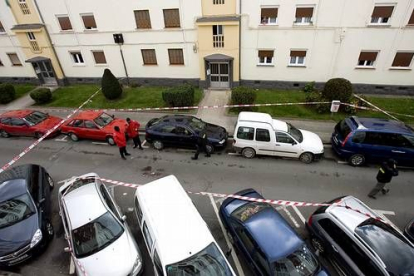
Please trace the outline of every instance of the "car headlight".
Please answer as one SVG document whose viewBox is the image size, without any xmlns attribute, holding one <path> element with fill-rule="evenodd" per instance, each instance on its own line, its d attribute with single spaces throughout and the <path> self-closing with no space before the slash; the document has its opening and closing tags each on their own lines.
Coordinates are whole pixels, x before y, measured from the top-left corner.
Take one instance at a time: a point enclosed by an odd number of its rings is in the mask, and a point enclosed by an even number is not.
<svg viewBox="0 0 414 276">
<path fill-rule="evenodd" d="M 225 143 L 225 141 L 227 140 L 223 139 L 219 142 L 220 145 L 221 143 L 221 145 Z"/>
<path fill-rule="evenodd" d="M 30 247 L 32 248 L 42 240 L 42 233 L 40 229 L 38 229 L 33 236 L 32 241 L 31 239 Z"/>
<path fill-rule="evenodd" d="M 141 256 L 138 254 L 133 266 L 132 273 L 132 275 L 137 275 L 139 271 L 140 271 L 142 267 L 142 263 Z"/>
</svg>

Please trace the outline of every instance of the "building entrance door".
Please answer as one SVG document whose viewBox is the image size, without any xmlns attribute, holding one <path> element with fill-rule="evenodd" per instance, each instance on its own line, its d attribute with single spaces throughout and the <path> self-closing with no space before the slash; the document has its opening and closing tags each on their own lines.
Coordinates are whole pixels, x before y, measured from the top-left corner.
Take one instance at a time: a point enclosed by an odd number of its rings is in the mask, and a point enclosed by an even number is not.
<svg viewBox="0 0 414 276">
<path fill-rule="evenodd" d="M 219 63 L 210 63 L 210 87 L 213 88 L 228 88 L 230 87 L 229 68 L 229 63 L 227 62 L 221 62 Z"/>
<path fill-rule="evenodd" d="M 34 67 L 36 73 L 43 84 L 48 85 L 57 85 L 57 83 L 54 71 L 50 61 L 49 60 L 45 60 L 43 61 L 38 61 L 33 63 L 33 67 Z"/>
</svg>

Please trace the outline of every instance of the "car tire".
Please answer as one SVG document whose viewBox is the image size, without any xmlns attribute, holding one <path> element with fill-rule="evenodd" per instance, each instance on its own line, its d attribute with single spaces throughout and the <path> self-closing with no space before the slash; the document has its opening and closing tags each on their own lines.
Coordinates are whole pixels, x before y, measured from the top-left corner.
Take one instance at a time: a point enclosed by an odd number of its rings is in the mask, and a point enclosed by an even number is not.
<svg viewBox="0 0 414 276">
<path fill-rule="evenodd" d="M 106 141 L 109 145 L 114 146 L 115 144 L 114 138 L 112 136 L 108 136 L 106 139 Z"/>
<path fill-rule="evenodd" d="M 317 238 L 315 237 L 311 237 L 311 241 L 312 247 L 316 250 L 314 251 L 319 251 L 320 254 L 324 254 L 325 250 L 324 246 L 323 246 L 321 241 Z"/>
<path fill-rule="evenodd" d="M 48 173 L 47 176 L 46 174 L 48 185 L 49 183 L 50 190 L 54 190 L 53 189 L 55 185 L 54 181 Z"/>
<path fill-rule="evenodd" d="M 36 139 L 40 139 L 44 134 L 39 132 L 35 132 L 34 136 Z"/>
<path fill-rule="evenodd" d="M 250 159 L 255 157 L 256 153 L 254 149 L 252 148 L 244 148 L 241 153 L 244 157 Z"/>
<path fill-rule="evenodd" d="M 0 137 L 5 138 L 11 137 L 10 136 L 10 134 L 4 130 L 0 130 Z"/>
<path fill-rule="evenodd" d="M 158 150 L 162 150 L 164 148 L 164 144 L 159 140 L 155 140 L 153 143 L 153 145 L 154 149 Z"/>
<path fill-rule="evenodd" d="M 308 164 L 312 163 L 314 159 L 314 155 L 312 153 L 308 152 L 306 152 L 302 153 L 299 157 L 299 160 L 304 163 L 307 164 Z"/>
<path fill-rule="evenodd" d="M 208 144 L 207 146 L 206 144 L 206 149 L 207 153 L 211 154 L 214 153 L 214 147 L 213 146 Z"/>
<path fill-rule="evenodd" d="M 362 166 L 365 162 L 365 157 L 361 154 L 355 154 L 351 156 L 348 161 L 350 165 L 355 166 L 355 167 L 358 166 Z"/>
<path fill-rule="evenodd" d="M 54 235 L 54 231 L 53 226 L 51 223 L 52 222 L 47 221 L 46 224 L 45 228 L 46 232 L 47 236 L 48 234 L 49 239 L 52 239 Z"/>
<path fill-rule="evenodd" d="M 74 133 L 69 133 L 68 135 L 72 141 L 76 142 L 79 141 L 79 137 Z"/>
</svg>

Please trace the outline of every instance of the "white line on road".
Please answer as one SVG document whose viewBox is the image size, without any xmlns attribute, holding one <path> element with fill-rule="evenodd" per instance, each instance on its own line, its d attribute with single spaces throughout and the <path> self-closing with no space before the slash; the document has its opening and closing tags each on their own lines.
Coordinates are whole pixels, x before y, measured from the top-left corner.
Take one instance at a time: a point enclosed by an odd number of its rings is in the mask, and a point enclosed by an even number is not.
<svg viewBox="0 0 414 276">
<path fill-rule="evenodd" d="M 337 161 L 338 164 L 348 164 L 348 162 L 346 161 Z"/>
<path fill-rule="evenodd" d="M 209 197 L 212 205 L 217 217 L 217 219 L 219 223 L 221 228 L 228 247 L 232 249 L 231 251 L 231 255 L 235 263 L 236 268 L 239 276 L 244 276 L 244 272 L 243 271 L 239 260 L 235 252 L 235 248 L 232 247 L 232 245 L 228 239 L 226 231 L 220 219 L 218 212 L 217 206 L 212 195 L 210 194 L 209 193 Z"/>
<path fill-rule="evenodd" d="M 291 220 L 295 226 L 296 228 L 300 228 L 300 226 L 297 222 L 296 220 L 292 215 L 287 209 L 284 205 L 283 207 L 284 207 L 283 209 L 287 215 Z"/>
<path fill-rule="evenodd" d="M 147 143 L 147 142 L 145 139 L 144 142 L 140 145 L 143 146 Z"/>
<path fill-rule="evenodd" d="M 55 141 L 63 142 L 67 142 L 66 138 L 69 137 L 65 135 L 63 138 L 59 139 L 55 139 Z"/>
<path fill-rule="evenodd" d="M 305 220 L 306 221 L 304 217 L 297 207 L 296 206 L 292 206 L 292 207 L 297 214 L 298 216 L 301 220 L 303 224 L 305 224 Z"/>
<path fill-rule="evenodd" d="M 228 155 L 240 155 L 237 153 L 233 153 L 229 152 Z"/>
<path fill-rule="evenodd" d="M 384 215 L 394 215 L 395 217 L 395 212 L 391 211 L 381 210 L 374 210 L 374 212 Z"/>
</svg>

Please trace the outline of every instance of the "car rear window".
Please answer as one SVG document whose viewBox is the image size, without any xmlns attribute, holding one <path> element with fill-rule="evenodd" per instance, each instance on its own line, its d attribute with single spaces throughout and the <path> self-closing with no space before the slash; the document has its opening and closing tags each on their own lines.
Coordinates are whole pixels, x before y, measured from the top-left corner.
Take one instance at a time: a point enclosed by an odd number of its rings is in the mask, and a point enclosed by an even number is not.
<svg viewBox="0 0 414 276">
<path fill-rule="evenodd" d="M 346 121 L 347 120 L 342 120 L 337 124 L 335 128 L 337 133 L 339 133 L 343 139 L 344 138 L 347 137 L 350 132 L 352 131 L 350 127 Z"/>
<path fill-rule="evenodd" d="M 271 208 L 270 204 L 264 203 L 254 202 L 250 202 L 250 203 L 243 205 L 235 210 L 231 215 L 241 221 L 244 222 L 257 213 L 267 208 Z"/>
<path fill-rule="evenodd" d="M 254 138 L 254 128 L 249 127 L 245 127 L 241 126 L 238 129 L 237 134 L 237 138 L 247 140 L 253 140 Z"/>
</svg>

